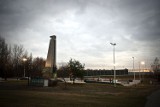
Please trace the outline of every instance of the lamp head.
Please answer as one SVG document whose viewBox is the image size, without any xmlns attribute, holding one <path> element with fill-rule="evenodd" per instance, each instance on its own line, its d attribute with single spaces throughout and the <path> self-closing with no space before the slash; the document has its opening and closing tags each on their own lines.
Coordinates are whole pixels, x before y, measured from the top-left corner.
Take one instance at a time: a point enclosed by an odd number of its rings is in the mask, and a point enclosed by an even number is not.
<svg viewBox="0 0 160 107">
<path fill-rule="evenodd" d="M 140 63 L 143 65 L 146 63 L 143 61 Z"/>
<path fill-rule="evenodd" d="M 117 44 L 115 43 L 109 43 L 114 46 Z"/>
<path fill-rule="evenodd" d="M 28 60 L 25 58 L 22 59 L 24 62 Z"/>
</svg>

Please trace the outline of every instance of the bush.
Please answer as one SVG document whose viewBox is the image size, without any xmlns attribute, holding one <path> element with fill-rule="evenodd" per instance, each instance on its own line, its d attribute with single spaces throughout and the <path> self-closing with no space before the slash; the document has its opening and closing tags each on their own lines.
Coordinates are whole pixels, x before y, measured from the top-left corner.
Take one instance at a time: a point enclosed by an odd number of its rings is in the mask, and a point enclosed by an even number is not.
<svg viewBox="0 0 160 107">
<path fill-rule="evenodd" d="M 57 86 L 58 82 L 58 80 L 49 80 L 49 82 L 48 86 L 51 87 Z"/>
</svg>

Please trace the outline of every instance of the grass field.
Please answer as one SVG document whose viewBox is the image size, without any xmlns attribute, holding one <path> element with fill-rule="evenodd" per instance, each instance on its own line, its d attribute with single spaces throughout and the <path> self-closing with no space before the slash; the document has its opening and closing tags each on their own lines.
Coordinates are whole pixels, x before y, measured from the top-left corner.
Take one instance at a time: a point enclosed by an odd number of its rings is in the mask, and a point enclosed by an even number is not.
<svg viewBox="0 0 160 107">
<path fill-rule="evenodd" d="M 147 82 L 136 86 L 129 87 L 125 87 L 118 85 L 116 86 L 118 87 L 113 87 L 113 85 L 107 84 L 92 84 L 94 83 L 86 84 L 67 84 L 67 89 L 64 89 L 64 84 L 62 83 L 58 83 L 58 85 L 54 87 L 39 87 L 27 86 L 27 82 L 25 81 L 15 81 L 11 80 L 13 81 L 0 82 L 0 107 L 144 107 L 145 104 L 147 100 L 146 97 L 156 90 L 159 89 L 159 85 L 151 85 Z"/>
</svg>

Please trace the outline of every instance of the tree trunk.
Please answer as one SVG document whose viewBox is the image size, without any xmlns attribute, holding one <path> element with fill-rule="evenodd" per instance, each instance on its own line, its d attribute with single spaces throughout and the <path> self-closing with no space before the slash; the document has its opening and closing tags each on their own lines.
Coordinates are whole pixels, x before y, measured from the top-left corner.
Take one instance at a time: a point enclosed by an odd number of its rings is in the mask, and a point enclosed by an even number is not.
<svg viewBox="0 0 160 107">
<path fill-rule="evenodd" d="M 67 84 L 65 79 L 63 78 L 62 77 L 63 81 L 64 79 L 65 85 L 64 89 L 67 89 Z"/>
</svg>

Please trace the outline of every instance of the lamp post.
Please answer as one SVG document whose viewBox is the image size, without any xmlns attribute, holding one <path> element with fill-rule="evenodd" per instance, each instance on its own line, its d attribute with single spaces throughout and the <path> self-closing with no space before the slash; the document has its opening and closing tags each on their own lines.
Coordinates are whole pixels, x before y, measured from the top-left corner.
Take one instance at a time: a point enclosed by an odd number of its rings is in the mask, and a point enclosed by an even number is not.
<svg viewBox="0 0 160 107">
<path fill-rule="evenodd" d="M 143 61 L 140 63 L 144 66 L 145 66 L 145 62 Z M 143 80 L 144 78 L 144 67 L 142 68 L 143 72 Z"/>
<path fill-rule="evenodd" d="M 133 69 L 134 75 L 134 79 L 135 81 L 135 76 L 134 65 L 134 57 L 132 57 L 133 59 Z"/>
<path fill-rule="evenodd" d="M 114 87 L 116 87 L 116 77 L 115 64 L 115 49 L 116 43 L 110 43 L 113 47 L 113 61 L 114 73 Z"/>
<path fill-rule="evenodd" d="M 140 61 L 139 63 L 139 80 L 141 80 L 141 77 L 140 70 L 141 72 L 140 67 Z"/>
<path fill-rule="evenodd" d="M 24 75 L 23 75 L 25 78 L 25 62 L 28 60 L 25 58 L 23 58 L 24 66 Z"/>
</svg>

